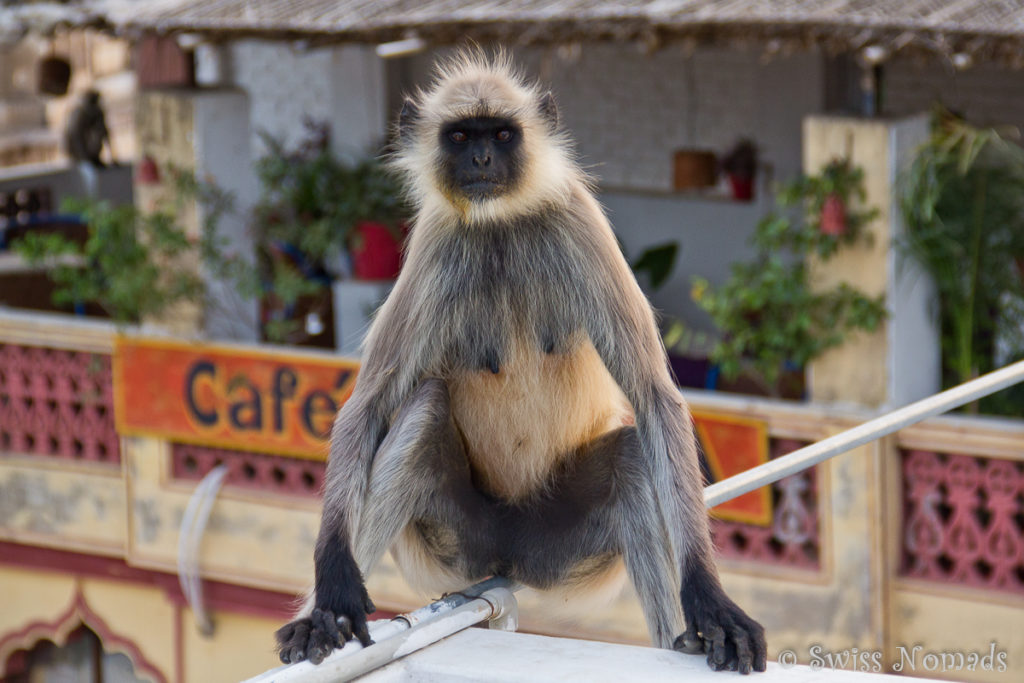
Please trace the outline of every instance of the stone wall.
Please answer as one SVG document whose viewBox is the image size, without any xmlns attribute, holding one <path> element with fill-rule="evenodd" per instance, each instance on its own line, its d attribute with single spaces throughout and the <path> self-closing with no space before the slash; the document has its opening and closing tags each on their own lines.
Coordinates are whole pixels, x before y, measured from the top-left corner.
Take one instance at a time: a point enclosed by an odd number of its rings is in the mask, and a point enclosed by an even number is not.
<svg viewBox="0 0 1024 683">
<path fill-rule="evenodd" d="M 884 114 L 902 116 L 926 111 L 937 101 L 965 116 L 974 123 L 981 125 L 997 124 L 1024 125 L 1024 71 L 982 63 L 963 71 L 956 71 L 952 66 L 937 59 L 926 62 L 918 62 L 904 59 L 894 61 L 885 67 L 883 103 Z"/>
</svg>

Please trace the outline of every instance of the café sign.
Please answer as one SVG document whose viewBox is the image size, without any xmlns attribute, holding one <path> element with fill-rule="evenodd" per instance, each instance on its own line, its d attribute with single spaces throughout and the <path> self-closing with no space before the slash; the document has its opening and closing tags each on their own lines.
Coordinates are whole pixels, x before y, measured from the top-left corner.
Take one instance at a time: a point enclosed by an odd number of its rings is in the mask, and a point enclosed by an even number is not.
<svg viewBox="0 0 1024 683">
<path fill-rule="evenodd" d="M 323 457 L 335 414 L 353 390 L 358 369 L 358 361 L 324 354 L 280 352 L 246 347 L 120 337 L 115 344 L 114 360 L 115 422 L 120 434 L 155 436 L 175 441 L 285 455 Z"/>
</svg>

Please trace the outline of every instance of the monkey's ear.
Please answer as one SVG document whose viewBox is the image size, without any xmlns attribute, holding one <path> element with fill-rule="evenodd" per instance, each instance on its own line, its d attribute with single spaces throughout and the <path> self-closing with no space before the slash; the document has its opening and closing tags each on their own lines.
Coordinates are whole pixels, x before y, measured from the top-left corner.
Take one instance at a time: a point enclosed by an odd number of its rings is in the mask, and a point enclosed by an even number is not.
<svg viewBox="0 0 1024 683">
<path fill-rule="evenodd" d="M 552 92 L 549 91 L 541 97 L 539 107 L 540 114 L 553 130 L 557 128 L 558 124 L 558 111 L 556 102 Z"/>
<path fill-rule="evenodd" d="M 404 102 L 399 117 L 399 139 L 406 143 L 411 137 L 413 127 L 420 117 L 420 113 L 419 109 L 413 101 L 407 98 Z"/>
</svg>

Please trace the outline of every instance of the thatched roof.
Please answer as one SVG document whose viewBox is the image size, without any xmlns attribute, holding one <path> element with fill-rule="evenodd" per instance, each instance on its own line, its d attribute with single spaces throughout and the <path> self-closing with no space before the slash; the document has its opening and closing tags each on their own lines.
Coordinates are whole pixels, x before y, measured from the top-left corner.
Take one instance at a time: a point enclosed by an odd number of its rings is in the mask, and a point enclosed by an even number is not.
<svg viewBox="0 0 1024 683">
<path fill-rule="evenodd" d="M 20 39 L 26 32 L 50 33 L 56 26 L 87 26 L 102 22 L 102 16 L 80 3 L 69 2 L 23 0 L 0 0 L 0 46 L 6 43 L 13 43 Z"/>
<path fill-rule="evenodd" d="M 999 58 L 1024 64 L 1024 0 L 448 0 L 150 0 L 144 3 L 116 0 L 106 16 L 113 26 L 132 29 L 202 33 L 224 38 L 255 36 L 274 39 L 306 39 L 316 42 L 352 41 L 385 42 L 414 34 L 430 42 L 448 43 L 467 38 L 516 44 L 605 39 L 641 41 L 653 47 L 670 40 L 723 41 L 774 41 L 779 45 L 822 45 L 837 50 L 857 49 L 873 43 L 894 49 L 918 48 L 946 53 L 965 52 L 981 58 Z"/>
<path fill-rule="evenodd" d="M 465 37 L 514 43 L 560 42 L 591 39 L 639 40 L 654 46 L 674 38 L 707 41 L 781 41 L 787 44 L 822 44 L 837 50 L 855 49 L 874 42 L 895 49 L 913 47 L 949 53 L 960 51 L 982 56 L 1024 61 L 1024 0 L 620 0 L 611 2 L 596 0 L 164 0 L 121 20 L 124 25 L 148 29 L 272 37 L 384 42 L 414 34 L 433 42 L 452 42 Z"/>
</svg>

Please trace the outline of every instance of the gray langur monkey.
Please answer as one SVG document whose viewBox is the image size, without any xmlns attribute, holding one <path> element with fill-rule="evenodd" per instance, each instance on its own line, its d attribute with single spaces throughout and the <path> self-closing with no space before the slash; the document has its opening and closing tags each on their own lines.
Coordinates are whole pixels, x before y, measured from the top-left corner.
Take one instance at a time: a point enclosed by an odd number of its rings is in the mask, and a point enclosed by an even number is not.
<svg viewBox="0 0 1024 683">
<path fill-rule="evenodd" d="M 362 581 L 389 548 L 409 583 L 436 592 L 457 589 L 491 575 L 501 575 L 541 590 L 601 588 L 627 573 L 639 597 L 655 645 L 705 655 L 713 670 L 764 671 L 767 654 L 763 628 L 726 596 L 715 569 L 695 440 L 687 407 L 671 379 L 652 309 L 636 282 L 586 178 L 573 159 L 552 97 L 518 75 L 504 56 L 492 60 L 466 53 L 441 66 L 434 86 L 406 102 L 400 117 L 396 166 L 405 175 L 417 212 L 401 275 L 370 328 L 356 388 L 338 414 L 332 434 L 321 527 L 315 548 L 315 589 L 302 615 L 276 633 L 281 660 L 319 662 L 352 636 L 368 645 L 367 616 L 374 608 Z"/>
<path fill-rule="evenodd" d="M 65 147 L 70 157 L 77 162 L 86 162 L 97 168 L 106 167 L 101 157 L 104 144 L 109 142 L 109 133 L 100 99 L 100 94 L 94 90 L 88 90 L 84 94 L 80 102 L 70 115 L 65 132 Z"/>
</svg>

